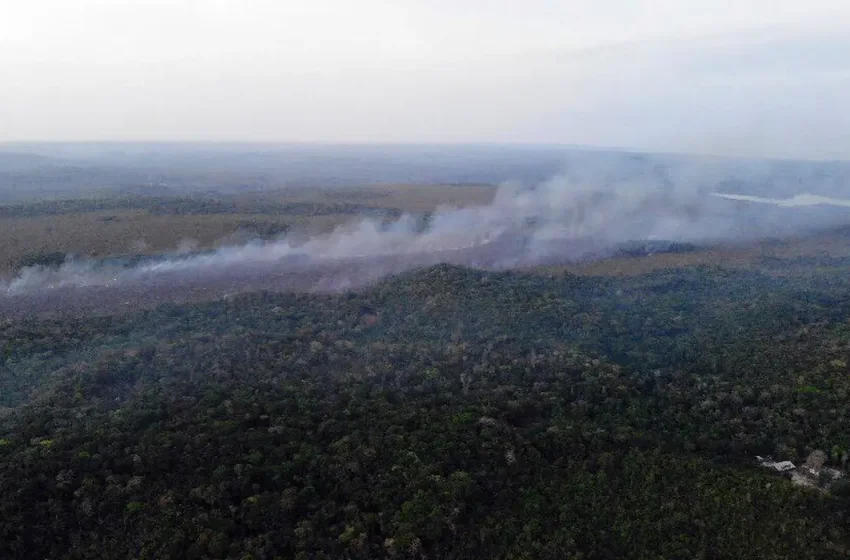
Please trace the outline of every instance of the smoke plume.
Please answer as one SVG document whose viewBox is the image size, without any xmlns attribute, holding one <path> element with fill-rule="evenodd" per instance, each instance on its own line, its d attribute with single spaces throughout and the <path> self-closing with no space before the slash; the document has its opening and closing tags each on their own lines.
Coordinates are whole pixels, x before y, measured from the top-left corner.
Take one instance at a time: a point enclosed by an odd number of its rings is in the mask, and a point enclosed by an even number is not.
<svg viewBox="0 0 850 560">
<path fill-rule="evenodd" d="M 637 241 L 659 241 L 701 243 L 732 241 L 787 234 L 847 220 L 850 212 L 840 207 L 840 215 L 820 213 L 789 219 L 789 214 L 800 209 L 752 203 L 777 200 L 741 195 L 713 196 L 711 185 L 699 181 L 692 169 L 678 174 L 616 176 L 604 171 L 574 170 L 532 187 L 511 183 L 501 185 L 490 205 L 462 208 L 441 207 L 427 216 L 406 215 L 388 224 L 376 219 L 365 219 L 342 226 L 328 234 L 301 240 L 291 236 L 271 241 L 258 241 L 202 253 L 175 253 L 127 264 L 121 262 L 69 260 L 57 268 L 31 267 L 21 270 L 17 277 L 0 287 L 0 294 L 11 296 L 81 288 L 155 290 L 180 286 L 229 292 L 252 288 L 332 290 L 348 289 L 414 267 L 445 262 L 496 269 L 609 256 L 621 244 Z"/>
</svg>

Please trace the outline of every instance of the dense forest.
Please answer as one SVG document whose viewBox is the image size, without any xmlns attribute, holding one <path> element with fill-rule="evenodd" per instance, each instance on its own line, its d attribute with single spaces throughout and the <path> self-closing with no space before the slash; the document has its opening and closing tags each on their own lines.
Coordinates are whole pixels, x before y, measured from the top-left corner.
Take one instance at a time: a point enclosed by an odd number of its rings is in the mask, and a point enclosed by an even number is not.
<svg viewBox="0 0 850 560">
<path fill-rule="evenodd" d="M 816 449 L 825 450 L 829 467 L 844 470 L 850 448 L 850 279 L 844 261 L 766 263 L 760 272 L 696 266 L 629 277 L 581 277 L 559 272 L 485 272 L 443 265 L 400 275 L 362 292 L 331 295 L 261 293 L 105 316 L 33 317 L 0 321 L 0 558 L 586 558 L 824 558 L 850 557 L 850 488 L 843 477 L 809 489 L 757 466 L 756 454 L 799 463 Z"/>
</svg>

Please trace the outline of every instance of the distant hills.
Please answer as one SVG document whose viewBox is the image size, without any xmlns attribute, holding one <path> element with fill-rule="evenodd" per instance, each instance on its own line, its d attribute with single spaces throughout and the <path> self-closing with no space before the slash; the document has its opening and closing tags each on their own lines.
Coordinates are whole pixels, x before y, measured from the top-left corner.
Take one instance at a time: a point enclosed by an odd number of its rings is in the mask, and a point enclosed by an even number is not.
<svg viewBox="0 0 850 560">
<path fill-rule="evenodd" d="M 176 192 L 197 191 L 237 192 L 303 186 L 341 187 L 374 184 L 495 184 L 513 180 L 528 184 L 540 183 L 554 176 L 565 176 L 574 184 L 646 186 L 784 198 L 807 192 L 819 196 L 840 198 L 847 193 L 850 182 L 850 162 L 759 160 L 671 154 L 647 154 L 624 151 L 556 146 L 455 145 L 172 144 L 12 144 L 0 145 L 0 200 L 70 195 L 78 191 L 129 188 L 171 189 Z"/>
</svg>

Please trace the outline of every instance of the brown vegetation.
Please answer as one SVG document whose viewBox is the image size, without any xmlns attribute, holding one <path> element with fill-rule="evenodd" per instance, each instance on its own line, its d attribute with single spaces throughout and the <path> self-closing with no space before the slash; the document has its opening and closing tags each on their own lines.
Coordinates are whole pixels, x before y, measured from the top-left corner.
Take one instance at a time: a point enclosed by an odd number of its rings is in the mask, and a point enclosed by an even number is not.
<svg viewBox="0 0 850 560">
<path fill-rule="evenodd" d="M 236 206 L 236 213 L 165 213 L 139 208 L 116 208 L 104 210 L 0 218 L 0 275 L 10 275 L 23 264 L 40 255 L 56 253 L 67 253 L 97 257 L 133 254 L 150 254 L 175 250 L 183 244 L 203 249 L 246 240 L 251 237 L 264 236 L 263 231 L 285 228 L 308 234 L 322 233 L 357 218 L 357 213 L 336 212 L 335 207 L 370 208 L 395 212 L 431 212 L 441 205 L 464 206 L 488 203 L 496 190 L 489 186 L 433 186 L 421 187 L 398 185 L 352 189 L 291 189 L 227 200 Z M 285 212 L 286 205 L 299 204 L 328 205 L 328 212 Z M 261 207 L 265 203 L 272 204 L 268 212 L 241 213 L 242 206 Z"/>
</svg>

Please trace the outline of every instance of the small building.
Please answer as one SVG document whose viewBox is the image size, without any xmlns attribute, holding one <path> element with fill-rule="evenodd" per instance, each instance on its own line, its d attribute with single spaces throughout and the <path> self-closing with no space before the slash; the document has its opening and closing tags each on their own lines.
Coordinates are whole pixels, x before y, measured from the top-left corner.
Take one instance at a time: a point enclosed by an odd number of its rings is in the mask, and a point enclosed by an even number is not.
<svg viewBox="0 0 850 560">
<path fill-rule="evenodd" d="M 789 461 L 783 461 L 770 464 L 770 467 L 779 472 L 785 472 L 792 471 L 796 469 L 795 465 Z"/>
<path fill-rule="evenodd" d="M 760 456 L 757 456 L 760 466 L 773 470 L 780 473 L 785 473 L 796 470 L 796 466 L 790 461 L 785 461 L 775 462 L 768 458 L 764 458 Z"/>
</svg>

